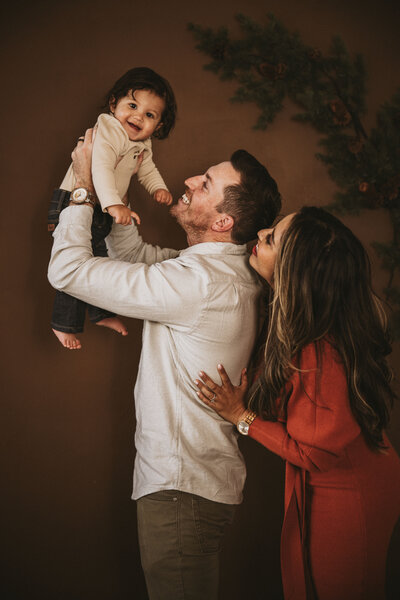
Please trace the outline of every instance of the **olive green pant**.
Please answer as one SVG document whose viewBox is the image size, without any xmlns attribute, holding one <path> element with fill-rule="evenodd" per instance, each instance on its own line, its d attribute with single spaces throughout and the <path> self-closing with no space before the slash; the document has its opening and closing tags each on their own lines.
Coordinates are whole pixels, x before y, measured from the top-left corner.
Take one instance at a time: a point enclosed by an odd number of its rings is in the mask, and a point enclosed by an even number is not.
<svg viewBox="0 0 400 600">
<path fill-rule="evenodd" d="M 173 490 L 165 490 L 145 496 L 137 500 L 138 530 L 141 559 L 150 600 L 218 600 L 219 558 L 221 543 L 226 526 L 232 522 L 235 510 L 235 505 L 224 504 L 211 501 L 195 495 Z"/>
</svg>

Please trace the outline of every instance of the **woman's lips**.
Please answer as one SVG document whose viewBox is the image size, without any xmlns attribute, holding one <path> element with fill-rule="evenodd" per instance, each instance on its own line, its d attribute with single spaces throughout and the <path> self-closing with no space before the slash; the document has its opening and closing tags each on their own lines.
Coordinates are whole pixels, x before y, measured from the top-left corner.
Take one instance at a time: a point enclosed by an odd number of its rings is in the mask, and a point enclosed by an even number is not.
<svg viewBox="0 0 400 600">
<path fill-rule="evenodd" d="M 252 254 L 256 256 L 257 256 L 257 252 L 258 244 L 254 246 L 253 246 L 252 250 Z"/>
</svg>

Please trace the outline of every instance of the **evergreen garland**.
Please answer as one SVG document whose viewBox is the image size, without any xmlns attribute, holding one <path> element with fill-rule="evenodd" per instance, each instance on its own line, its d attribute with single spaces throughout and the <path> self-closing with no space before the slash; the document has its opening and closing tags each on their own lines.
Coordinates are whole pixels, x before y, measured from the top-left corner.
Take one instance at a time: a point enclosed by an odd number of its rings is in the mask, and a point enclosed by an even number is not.
<svg viewBox="0 0 400 600">
<path fill-rule="evenodd" d="M 237 80 L 238 86 L 231 100 L 235 102 L 254 102 L 260 113 L 255 125 L 255 129 L 265 129 L 283 107 L 284 98 L 288 98 L 301 110 L 293 118 L 298 121 L 312 125 L 321 135 L 322 151 L 316 156 L 326 164 L 330 175 L 339 188 L 334 202 L 327 207 L 340 213 L 357 213 L 363 209 L 388 211 L 393 229 L 393 239 L 387 244 L 374 243 L 374 248 L 382 260 L 382 265 L 389 273 L 387 286 L 384 291 L 386 299 L 393 307 L 391 325 L 394 337 L 400 338 L 400 289 L 396 283 L 400 267 L 400 88 L 390 102 L 385 103 L 378 111 L 375 128 L 367 133 L 361 121 L 366 112 L 366 72 L 362 55 L 350 56 L 341 38 L 334 36 L 328 55 L 323 57 L 321 50 L 304 45 L 297 33 L 290 32 L 270 13 L 264 26 L 241 14 L 236 17 L 242 32 L 241 39 L 232 39 L 224 26 L 216 31 L 193 24 L 187 25 L 197 41 L 196 48 L 210 57 L 211 61 L 203 67 L 217 74 L 221 80 Z"/>
</svg>

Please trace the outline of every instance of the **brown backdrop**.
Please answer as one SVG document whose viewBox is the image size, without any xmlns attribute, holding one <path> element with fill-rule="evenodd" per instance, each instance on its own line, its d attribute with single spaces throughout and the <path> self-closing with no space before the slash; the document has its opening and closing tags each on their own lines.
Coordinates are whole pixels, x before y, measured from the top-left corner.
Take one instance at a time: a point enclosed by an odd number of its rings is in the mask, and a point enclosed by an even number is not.
<svg viewBox="0 0 400 600">
<path fill-rule="evenodd" d="M 251 130 L 258 113 L 253 105 L 232 105 L 227 101 L 235 87 L 202 70 L 206 58 L 195 50 L 192 36 L 185 29 L 189 21 L 214 27 L 226 24 L 235 30 L 234 17 L 239 11 L 259 20 L 272 10 L 290 29 L 298 29 L 306 42 L 325 51 L 333 34 L 340 34 L 352 52 L 363 52 L 370 75 L 367 125 L 373 124 L 376 108 L 393 94 L 400 81 L 399 8 L 389 0 L 266 0 L 207 0 L 192 4 L 179 0 L 140 2 L 129 0 L 88 0 L 61 2 L 39 0 L 31 3 L 16 1 L 3 8 L 2 31 L 3 124 L 2 185 L 2 340 L 1 526 L 3 574 L 0 581 L 2 598 L 17 600 L 32 598 L 67 600 L 146 599 L 136 540 L 135 505 L 130 499 L 134 422 L 132 391 L 141 344 L 141 322 L 130 320 L 128 339 L 88 324 L 82 339 L 85 347 L 77 353 L 62 349 L 48 327 L 53 295 L 45 275 L 52 240 L 46 231 L 46 212 L 51 191 L 62 180 L 75 139 L 94 122 L 104 94 L 116 78 L 131 66 L 148 65 L 171 80 L 179 105 L 179 120 L 170 140 L 155 143 L 156 162 L 175 196 L 182 192 L 184 177 L 200 173 L 211 164 L 228 158 L 233 150 L 243 146 L 264 162 L 279 182 L 287 212 L 307 203 L 327 204 L 335 189 L 323 165 L 314 158 L 318 137 L 311 129 L 289 120 L 294 108 L 288 105 L 267 132 Z M 249 470 L 245 499 L 228 539 L 223 558 L 221 599 L 280 598 L 279 537 L 283 491 L 283 462 L 249 440 L 243 445 Z M 165 209 L 155 206 L 134 183 L 135 207 L 142 217 L 144 239 L 182 248 L 186 240 Z M 386 240 L 391 233 L 386 214 L 373 212 L 346 219 L 368 247 L 372 240 Z M 371 249 L 376 287 L 381 289 L 386 279 Z M 399 412 L 397 408 L 390 437 L 399 449 Z"/>
</svg>

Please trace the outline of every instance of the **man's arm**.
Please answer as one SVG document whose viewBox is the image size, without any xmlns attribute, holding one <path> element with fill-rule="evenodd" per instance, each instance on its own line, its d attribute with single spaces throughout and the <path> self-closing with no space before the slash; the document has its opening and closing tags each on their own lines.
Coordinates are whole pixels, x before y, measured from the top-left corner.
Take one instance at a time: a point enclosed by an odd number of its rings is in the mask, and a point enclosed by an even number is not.
<svg viewBox="0 0 400 600">
<path fill-rule="evenodd" d="M 61 212 L 59 223 L 53 235 L 54 241 L 48 273 L 48 277 L 52 286 L 90 304 L 101 307 L 124 316 L 155 321 L 185 329 L 192 328 L 196 314 L 201 312 L 207 293 L 207 277 L 201 283 L 194 269 L 189 269 L 178 259 L 167 260 L 151 265 L 140 263 L 133 264 L 107 258 L 93 256 L 91 244 L 91 208 L 84 206 L 70 206 Z"/>
</svg>

